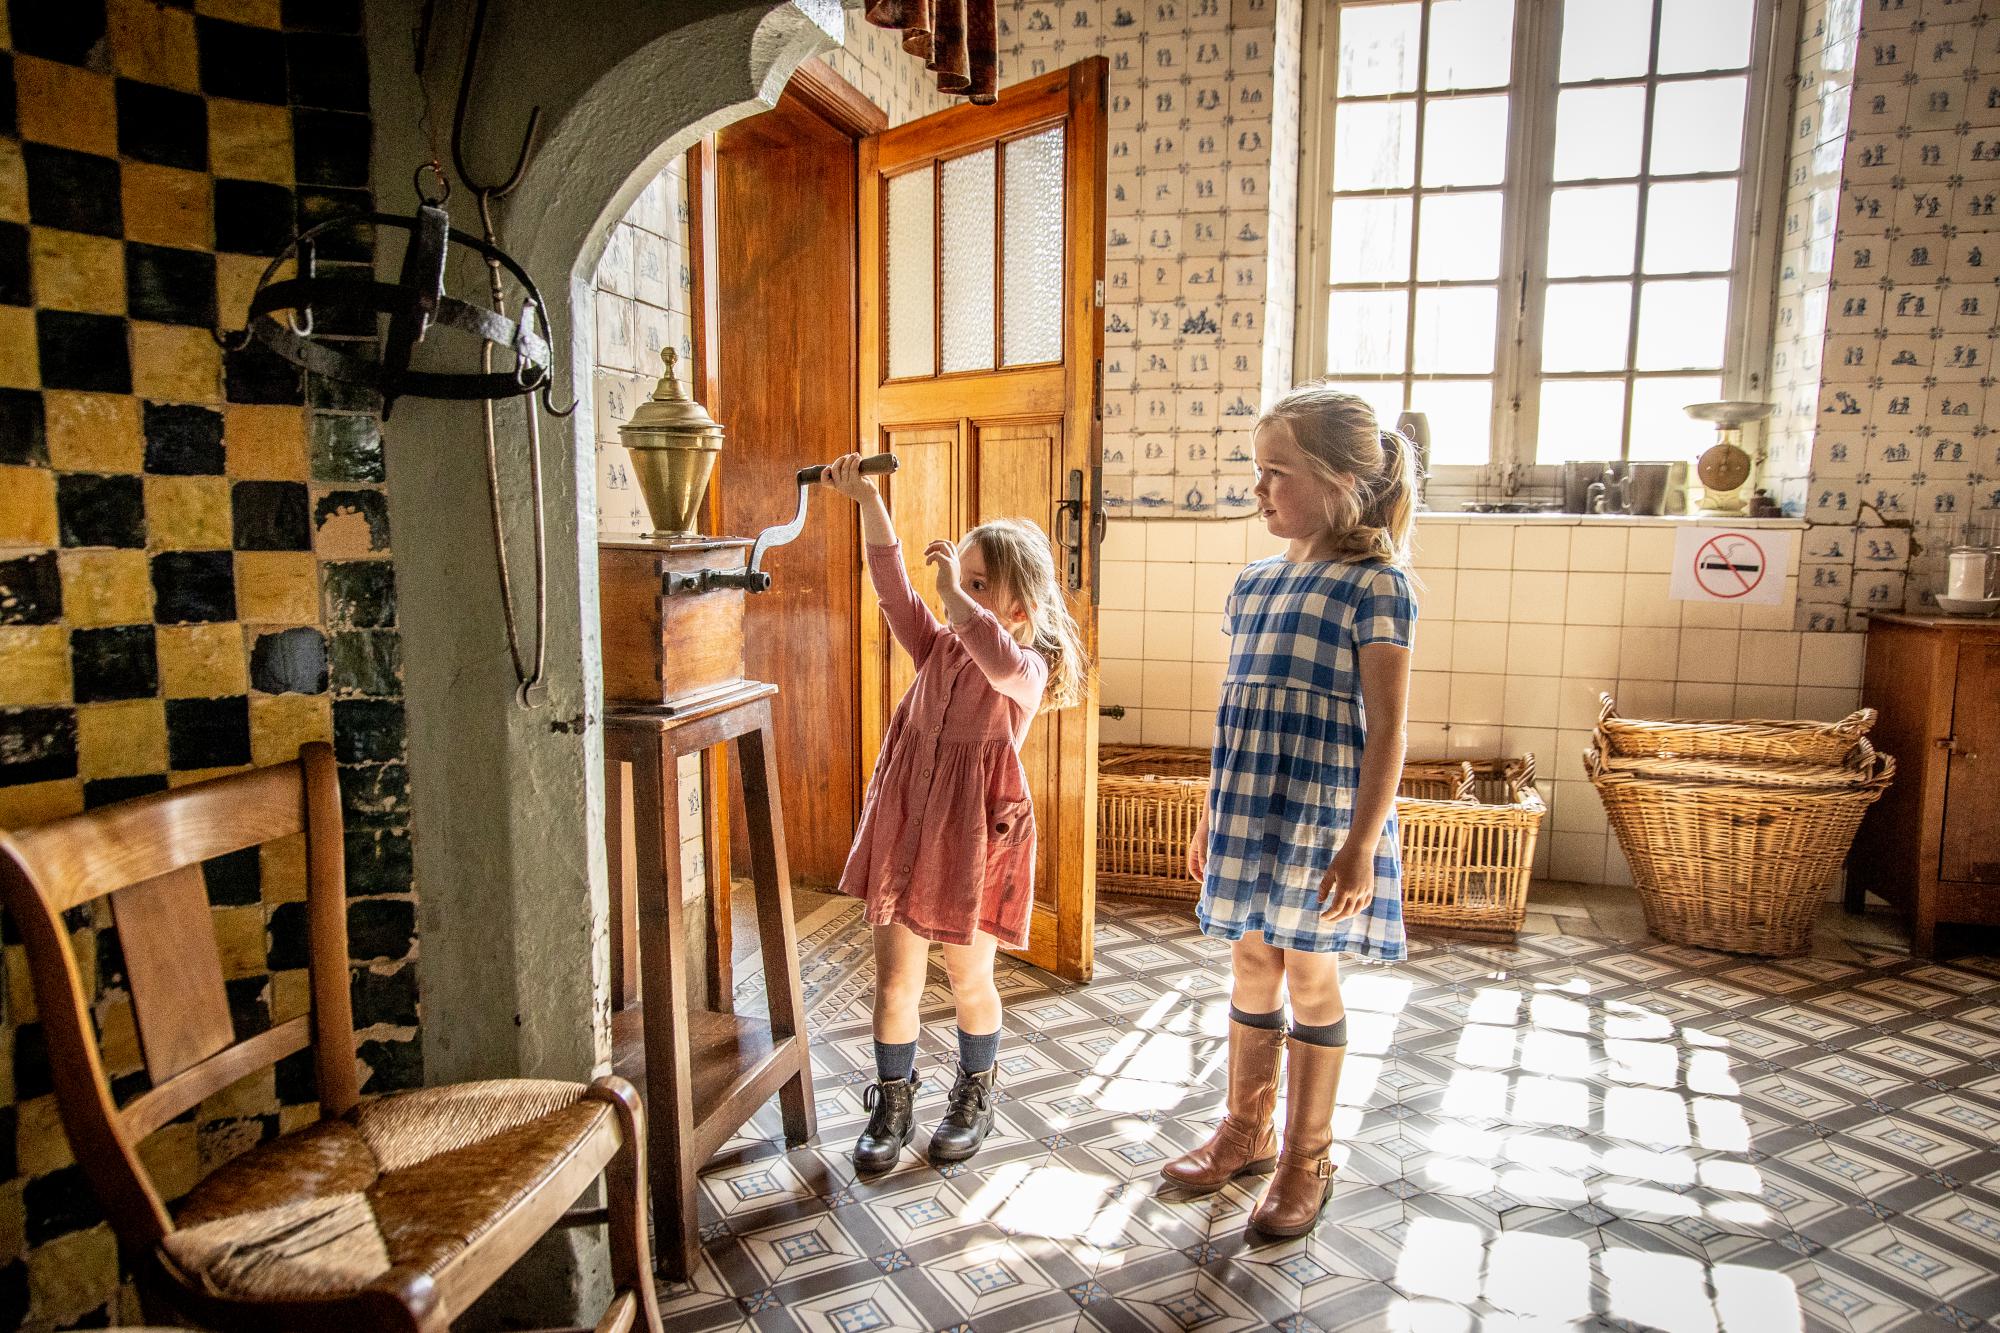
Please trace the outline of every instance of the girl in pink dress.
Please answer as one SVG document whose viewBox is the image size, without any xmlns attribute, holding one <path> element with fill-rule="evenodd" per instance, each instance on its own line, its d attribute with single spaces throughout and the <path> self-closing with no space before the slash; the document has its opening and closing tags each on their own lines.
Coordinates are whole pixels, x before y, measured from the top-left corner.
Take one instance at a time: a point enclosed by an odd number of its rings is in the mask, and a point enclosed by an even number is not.
<svg viewBox="0 0 2000 1333">
<path fill-rule="evenodd" d="M 930 942 L 941 943 L 957 1014 L 959 1061 L 945 1116 L 931 1137 L 928 1156 L 937 1163 L 965 1160 L 975 1152 L 991 1128 L 993 1082 L 1001 1013 L 993 975 L 996 947 L 1026 945 L 1033 894 L 1036 823 L 1019 751 L 1038 712 L 1080 698 L 1086 665 L 1079 632 L 1064 600 L 1049 542 L 1039 528 L 1021 519 L 983 523 L 956 544 L 935 539 L 925 549 L 949 623 L 940 623 L 910 584 L 890 518 L 874 480 L 859 473 L 860 455 L 850 454 L 828 466 L 822 482 L 859 504 L 868 570 L 890 630 L 918 671 L 887 727 L 839 891 L 864 900 L 875 952 L 874 1034 L 878 1081 L 864 1096 L 872 1115 L 853 1153 L 857 1169 L 877 1172 L 892 1167 L 913 1135 L 914 1057 Z"/>
</svg>

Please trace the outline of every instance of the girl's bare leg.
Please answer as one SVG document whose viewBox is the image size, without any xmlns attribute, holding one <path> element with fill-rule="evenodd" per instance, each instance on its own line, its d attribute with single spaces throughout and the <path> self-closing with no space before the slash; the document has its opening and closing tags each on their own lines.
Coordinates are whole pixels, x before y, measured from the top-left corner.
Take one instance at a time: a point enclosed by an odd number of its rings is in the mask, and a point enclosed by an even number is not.
<svg viewBox="0 0 2000 1333">
<path fill-rule="evenodd" d="M 1285 985 L 1290 997 L 1293 1023 L 1300 1026 L 1318 1027 L 1337 1023 L 1344 1015 L 1344 1006 L 1340 992 L 1337 955 L 1305 952 L 1294 950 L 1271 950 L 1280 956 Z"/>
<path fill-rule="evenodd" d="M 900 924 L 890 923 L 873 927 L 875 968 L 873 1018 L 873 1037 L 880 1044 L 899 1044 L 917 1041 L 919 1025 L 919 1010 L 926 977 L 929 943 Z"/>
<path fill-rule="evenodd" d="M 1231 1002 L 1235 1009 L 1246 1014 L 1267 1014 L 1277 1011 L 1283 1003 L 1287 975 L 1286 962 L 1287 952 L 1268 943 L 1261 934 L 1249 933 L 1232 945 L 1232 970 L 1233 982 Z"/>
<path fill-rule="evenodd" d="M 978 932 L 971 943 L 963 945 L 941 945 L 956 1009 L 957 1024 L 960 1030 L 972 1034 L 989 1034 L 998 1030 L 1001 1020 L 1001 1006 L 994 975 L 997 940 L 990 934 Z"/>
</svg>

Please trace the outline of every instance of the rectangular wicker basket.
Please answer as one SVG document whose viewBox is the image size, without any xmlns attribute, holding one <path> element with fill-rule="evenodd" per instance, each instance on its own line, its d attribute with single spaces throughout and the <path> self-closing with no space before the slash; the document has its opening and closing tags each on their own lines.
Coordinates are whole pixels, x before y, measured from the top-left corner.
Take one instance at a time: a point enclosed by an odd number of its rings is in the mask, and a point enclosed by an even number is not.
<svg viewBox="0 0 2000 1333">
<path fill-rule="evenodd" d="M 1530 757 L 1488 762 L 1413 760 L 1406 763 L 1397 805 L 1404 873 L 1404 918 L 1415 924 L 1516 932 L 1524 919 L 1535 844 L 1545 807 L 1533 788 L 1534 760 Z M 1098 788 L 1098 887 L 1105 892 L 1190 902 L 1199 897 L 1199 885 L 1186 874 L 1186 851 L 1205 801 L 1209 772 L 1209 753 L 1191 748 L 1106 745 L 1101 748 Z"/>
</svg>

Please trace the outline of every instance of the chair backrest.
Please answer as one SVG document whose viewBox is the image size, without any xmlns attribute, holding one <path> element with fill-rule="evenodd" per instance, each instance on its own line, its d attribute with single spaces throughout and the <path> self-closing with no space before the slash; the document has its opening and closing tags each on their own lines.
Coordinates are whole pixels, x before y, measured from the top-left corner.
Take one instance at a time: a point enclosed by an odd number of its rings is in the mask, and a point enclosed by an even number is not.
<svg viewBox="0 0 2000 1333">
<path fill-rule="evenodd" d="M 76 1155 L 122 1242 L 149 1248 L 173 1227 L 136 1149 L 141 1140 L 206 1097 L 300 1049 L 314 1045 L 321 1114 L 339 1114 L 358 1101 L 347 952 L 341 805 L 331 747 L 315 742 L 302 747 L 299 759 L 146 796 L 0 836 L 0 898 L 21 930 L 62 1118 Z M 236 1041 L 201 866 L 207 860 L 301 833 L 306 839 L 311 1012 Z M 73 955 L 62 913 L 109 896 L 150 1089 L 121 1109 L 115 1103 L 91 1020 L 92 995 Z"/>
</svg>

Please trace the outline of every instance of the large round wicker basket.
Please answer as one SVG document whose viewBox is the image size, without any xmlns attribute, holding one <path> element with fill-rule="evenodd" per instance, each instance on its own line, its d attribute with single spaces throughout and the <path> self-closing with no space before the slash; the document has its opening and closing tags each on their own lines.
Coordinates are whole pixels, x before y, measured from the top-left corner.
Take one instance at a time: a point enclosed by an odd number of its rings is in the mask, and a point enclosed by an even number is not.
<svg viewBox="0 0 2000 1333">
<path fill-rule="evenodd" d="M 1649 931 L 1668 942 L 1741 953 L 1786 957 L 1807 950 L 1828 882 L 1846 857 L 1864 813 L 1892 782 L 1893 758 L 1863 749 L 1860 762 L 1830 773 L 1807 774 L 1799 764 L 1776 769 L 1777 781 L 1746 781 L 1743 765 L 1651 759 L 1628 767 L 1603 752 L 1608 738 L 1600 731 L 1597 746 L 1585 754 L 1585 766 L 1629 864 Z M 1848 737 L 1848 750 L 1855 751 L 1856 735 Z"/>
<path fill-rule="evenodd" d="M 1848 763 L 1857 745 L 1876 722 L 1876 710 L 1863 708 L 1834 723 L 1791 720 L 1742 720 L 1720 721 L 1672 719 L 1639 720 L 1618 717 L 1612 695 L 1602 693 L 1598 726 L 1601 752 L 1608 758 L 1640 757 L 1837 766 Z"/>
</svg>

